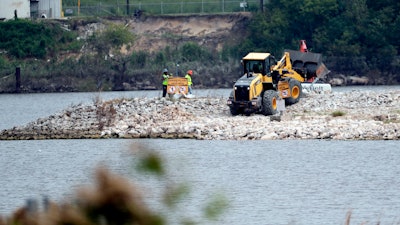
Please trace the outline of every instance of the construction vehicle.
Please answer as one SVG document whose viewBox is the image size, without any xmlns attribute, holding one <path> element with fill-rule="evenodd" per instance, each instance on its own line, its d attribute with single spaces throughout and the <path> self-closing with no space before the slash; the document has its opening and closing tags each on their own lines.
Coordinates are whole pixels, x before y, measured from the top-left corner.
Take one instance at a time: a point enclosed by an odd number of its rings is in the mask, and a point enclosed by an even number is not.
<svg viewBox="0 0 400 225">
<path fill-rule="evenodd" d="M 300 51 L 289 50 L 285 50 L 282 58 L 278 61 L 269 53 L 253 52 L 249 53 L 242 59 L 243 71 L 244 75 L 235 82 L 233 89 L 227 101 L 231 114 L 234 115 L 242 114 L 249 115 L 253 113 L 261 113 L 264 115 L 272 115 L 278 113 L 278 101 L 283 99 L 286 105 L 291 105 L 298 102 L 302 94 L 304 88 L 316 90 L 321 89 L 330 92 L 330 85 L 317 83 L 319 79 L 327 75 L 329 71 L 321 60 L 321 54 L 308 52 L 304 39 L 300 43 Z"/>
</svg>

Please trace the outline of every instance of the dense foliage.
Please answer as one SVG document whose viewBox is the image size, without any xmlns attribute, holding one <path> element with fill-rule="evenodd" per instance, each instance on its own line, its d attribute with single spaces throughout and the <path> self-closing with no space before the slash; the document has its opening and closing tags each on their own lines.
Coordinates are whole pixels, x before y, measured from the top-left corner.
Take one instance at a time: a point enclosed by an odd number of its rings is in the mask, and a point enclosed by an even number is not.
<svg viewBox="0 0 400 225">
<path fill-rule="evenodd" d="M 399 35 L 400 31 L 400 2 L 392 0 L 274 0 L 266 1 L 264 13 L 259 13 L 250 24 L 251 34 L 249 41 L 243 45 L 243 52 L 257 50 L 268 49 L 279 56 L 284 48 L 298 49 L 299 40 L 306 39 L 310 51 L 323 53 L 327 61 L 337 73 L 365 75 L 372 72 L 397 77 L 397 82 L 400 81 L 399 73 L 400 65 L 399 51 L 400 47 Z M 391 83 L 387 79 L 385 83 Z"/>
<path fill-rule="evenodd" d="M 73 42 L 75 37 L 73 33 L 68 32 L 64 32 L 60 26 L 47 22 L 48 23 L 42 22 L 38 23 L 27 20 L 16 19 L 0 23 L 0 49 L 7 51 L 12 56 L 20 59 L 32 57 L 39 58 L 43 58 L 48 55 L 52 55 L 61 50 L 66 50 L 70 43 Z"/>
<path fill-rule="evenodd" d="M 399 38 L 400 28 L 400 2 L 392 0 L 271 0 L 265 2 L 262 11 L 257 4 L 249 6 L 253 11 L 253 16 L 246 29 L 242 29 L 244 40 L 239 43 L 225 42 L 222 51 L 218 52 L 214 49 L 207 49 L 197 43 L 188 40 L 175 46 L 167 46 L 154 54 L 144 51 L 134 51 L 126 56 L 115 50 L 122 47 L 129 50 L 129 46 L 135 42 L 135 36 L 122 25 L 108 25 L 104 32 L 95 33 L 86 39 L 78 38 L 78 27 L 99 22 L 100 18 L 92 17 L 66 20 L 62 23 L 50 20 L 31 21 L 19 19 L 0 22 L 0 92 L 12 92 L 15 87 L 12 75 L 17 66 L 23 67 L 22 90 L 32 92 L 75 91 L 126 90 L 160 88 L 159 74 L 163 68 L 167 68 L 176 75 L 182 75 L 188 69 L 194 69 L 196 73 L 194 80 L 196 88 L 228 88 L 240 74 L 240 58 L 251 51 L 271 52 L 277 57 L 281 56 L 284 49 L 298 49 L 299 40 L 306 40 L 309 51 L 323 53 L 324 62 L 331 71 L 330 77 L 367 76 L 369 84 L 400 84 L 400 42 Z M 196 74 L 201 74 L 203 79 L 196 79 Z M 166 34 L 164 38 L 175 39 Z"/>
</svg>

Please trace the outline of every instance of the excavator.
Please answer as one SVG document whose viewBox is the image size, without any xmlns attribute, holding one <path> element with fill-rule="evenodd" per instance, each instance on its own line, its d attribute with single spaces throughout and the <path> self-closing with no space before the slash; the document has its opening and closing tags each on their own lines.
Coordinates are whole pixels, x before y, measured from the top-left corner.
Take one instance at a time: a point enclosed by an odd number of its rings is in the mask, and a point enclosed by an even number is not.
<svg viewBox="0 0 400 225">
<path fill-rule="evenodd" d="M 300 40 L 300 51 L 290 50 L 285 50 L 281 59 L 277 61 L 274 56 L 269 53 L 255 52 L 251 52 L 242 58 L 243 74 L 235 83 L 232 91 L 227 101 L 231 114 L 236 115 L 242 114 L 249 115 L 253 113 L 260 113 L 267 116 L 277 114 L 278 112 L 278 101 L 283 98 L 285 105 L 291 105 L 300 101 L 303 91 L 308 91 L 331 92 L 331 87 L 329 84 L 319 83 L 320 79 L 325 77 L 330 72 L 322 61 L 322 55 L 318 53 L 308 52 L 305 40 Z"/>
</svg>

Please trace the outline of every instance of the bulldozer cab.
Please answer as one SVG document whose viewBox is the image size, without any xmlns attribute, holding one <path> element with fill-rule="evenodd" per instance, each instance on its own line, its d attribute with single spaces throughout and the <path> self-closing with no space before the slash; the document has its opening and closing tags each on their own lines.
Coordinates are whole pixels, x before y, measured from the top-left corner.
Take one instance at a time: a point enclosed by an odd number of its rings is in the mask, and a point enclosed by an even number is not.
<svg viewBox="0 0 400 225">
<path fill-rule="evenodd" d="M 246 76 L 251 76 L 251 74 L 257 74 L 261 73 L 263 75 L 271 76 L 271 66 L 275 64 L 276 62 L 275 58 L 269 53 L 262 53 L 252 52 L 254 53 L 250 53 L 247 55 L 242 59 L 243 67 L 243 73 L 248 75 Z"/>
<path fill-rule="evenodd" d="M 245 68 L 245 72 L 243 73 L 260 73 L 265 74 L 263 63 L 263 61 L 248 60 L 250 61 L 245 61 L 244 68 Z"/>
</svg>

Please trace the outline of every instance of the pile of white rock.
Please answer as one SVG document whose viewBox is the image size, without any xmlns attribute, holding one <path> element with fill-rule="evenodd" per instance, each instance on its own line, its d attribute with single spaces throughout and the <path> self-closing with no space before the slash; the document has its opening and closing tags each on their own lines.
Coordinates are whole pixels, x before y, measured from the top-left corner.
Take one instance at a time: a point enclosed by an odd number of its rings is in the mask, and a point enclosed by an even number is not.
<svg viewBox="0 0 400 225">
<path fill-rule="evenodd" d="M 400 140 L 400 91 L 363 91 L 335 92 L 328 94 L 309 94 L 301 98 L 299 103 L 289 106 L 278 116 L 264 116 L 260 114 L 232 116 L 224 98 L 204 98 L 184 99 L 150 98 L 117 99 L 109 101 L 99 101 L 90 105 L 77 105 L 69 108 L 60 113 L 30 123 L 25 126 L 4 130 L 0 134 L 1 140 L 85 138 L 179 138 L 226 140 L 314 139 L 367 140 Z"/>
</svg>

